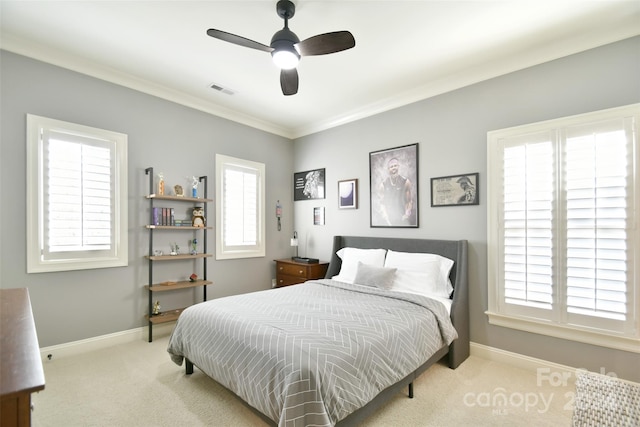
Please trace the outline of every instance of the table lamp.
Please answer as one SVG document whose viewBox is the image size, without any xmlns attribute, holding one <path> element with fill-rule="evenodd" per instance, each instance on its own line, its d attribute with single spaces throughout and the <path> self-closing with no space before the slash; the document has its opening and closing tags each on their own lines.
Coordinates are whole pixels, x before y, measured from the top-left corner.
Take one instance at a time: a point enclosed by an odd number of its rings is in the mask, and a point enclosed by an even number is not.
<svg viewBox="0 0 640 427">
<path fill-rule="evenodd" d="M 294 231 L 293 236 L 290 241 L 290 246 L 295 247 L 295 257 L 293 258 L 298 258 L 298 248 L 299 244 L 298 243 L 297 232 Z"/>
</svg>

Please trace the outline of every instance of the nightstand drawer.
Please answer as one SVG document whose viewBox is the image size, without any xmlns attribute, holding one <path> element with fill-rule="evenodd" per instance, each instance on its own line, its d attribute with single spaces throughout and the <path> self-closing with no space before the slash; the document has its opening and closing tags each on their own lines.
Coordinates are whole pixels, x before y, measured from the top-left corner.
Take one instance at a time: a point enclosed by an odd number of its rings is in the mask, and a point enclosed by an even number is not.
<svg viewBox="0 0 640 427">
<path fill-rule="evenodd" d="M 287 259 L 283 260 L 276 260 L 276 286 L 279 287 L 302 283 L 308 280 L 324 278 L 325 275 L 328 268 L 328 263 L 324 262 L 309 264 L 297 262 Z"/>
<path fill-rule="evenodd" d="M 296 264 L 292 264 L 278 263 L 277 266 L 277 275 L 286 275 L 298 277 L 303 278 L 307 278 L 307 274 L 308 270 L 307 266 L 301 266 Z"/>
<path fill-rule="evenodd" d="M 301 278 L 293 276 L 282 275 L 278 275 L 276 280 L 277 286 L 277 287 L 281 287 L 286 286 L 302 283 L 308 279 L 304 278 Z"/>
</svg>

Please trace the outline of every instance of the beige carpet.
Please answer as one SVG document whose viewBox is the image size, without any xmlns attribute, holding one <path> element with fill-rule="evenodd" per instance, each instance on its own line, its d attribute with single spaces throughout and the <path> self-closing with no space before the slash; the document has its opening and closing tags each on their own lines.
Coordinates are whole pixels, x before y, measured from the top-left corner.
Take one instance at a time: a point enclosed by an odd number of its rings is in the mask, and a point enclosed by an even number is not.
<svg viewBox="0 0 640 427">
<path fill-rule="evenodd" d="M 172 363 L 166 350 L 168 337 L 160 337 L 149 343 L 142 341 L 115 346 L 104 350 L 73 356 L 57 358 L 44 362 L 46 390 L 33 395 L 34 408 L 32 425 L 36 427 L 83 426 L 266 426 L 265 422 L 235 396 L 197 369 L 192 376 L 184 376 L 184 369 Z M 367 426 L 570 426 L 575 385 L 573 381 L 558 386 L 560 374 L 540 378 L 534 373 L 472 356 L 454 371 L 441 363 L 435 365 L 422 375 L 414 385 L 415 396 L 412 400 L 401 394 L 366 420 Z"/>
</svg>

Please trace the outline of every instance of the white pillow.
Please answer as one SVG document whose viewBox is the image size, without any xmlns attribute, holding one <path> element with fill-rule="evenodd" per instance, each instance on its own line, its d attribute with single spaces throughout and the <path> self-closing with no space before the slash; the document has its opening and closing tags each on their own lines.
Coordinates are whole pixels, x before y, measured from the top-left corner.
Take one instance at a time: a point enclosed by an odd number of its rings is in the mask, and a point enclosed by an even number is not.
<svg viewBox="0 0 640 427">
<path fill-rule="evenodd" d="M 453 289 L 449 277 L 449 273 L 455 261 L 435 254 L 399 252 L 388 250 L 384 266 L 388 268 L 397 268 L 395 278 L 391 290 L 421 294 L 429 296 L 434 295 L 449 298 Z"/>
<path fill-rule="evenodd" d="M 332 279 L 352 284 L 353 284 L 357 273 L 358 262 L 376 267 L 384 267 L 384 263 L 386 251 L 385 249 L 364 249 L 345 247 L 335 253 L 342 259 L 341 268 L 339 274 Z"/>
<path fill-rule="evenodd" d="M 354 281 L 355 284 L 379 288 L 387 290 L 391 288 L 397 269 L 395 268 L 376 267 L 360 262 L 358 262 L 357 272 Z"/>
</svg>

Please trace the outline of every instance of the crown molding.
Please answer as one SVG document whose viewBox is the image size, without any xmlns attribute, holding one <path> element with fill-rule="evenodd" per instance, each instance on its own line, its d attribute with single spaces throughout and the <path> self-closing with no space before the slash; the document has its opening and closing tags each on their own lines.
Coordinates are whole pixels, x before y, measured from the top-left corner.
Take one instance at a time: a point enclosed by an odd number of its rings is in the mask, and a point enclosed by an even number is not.
<svg viewBox="0 0 640 427">
<path fill-rule="evenodd" d="M 359 120 L 468 86 L 548 62 L 616 42 L 640 35 L 640 27 L 630 23 L 630 25 L 621 25 L 614 31 L 605 32 L 595 31 L 589 35 L 584 35 L 550 45 L 545 44 L 533 49 L 522 51 L 517 54 L 507 54 L 500 59 L 481 63 L 473 67 L 469 67 L 462 72 L 451 74 L 414 89 L 375 102 L 339 115 L 298 128 L 292 129 L 292 138 L 298 138 Z"/>
<path fill-rule="evenodd" d="M 589 34 L 584 34 L 552 44 L 542 44 L 530 49 L 517 51 L 512 45 L 500 59 L 482 62 L 459 73 L 451 74 L 414 89 L 401 93 L 325 119 L 294 128 L 284 127 L 216 104 L 108 67 L 102 66 L 87 60 L 39 45 L 5 34 L 0 38 L 0 48 L 15 53 L 116 84 L 195 109 L 200 111 L 292 140 L 353 122 L 480 82 L 628 38 L 640 35 L 640 28 L 631 20 L 612 30 L 595 29 Z"/>
<path fill-rule="evenodd" d="M 222 118 L 270 133 L 292 139 L 292 134 L 291 130 L 243 113 L 222 107 L 218 105 L 167 87 L 137 77 L 112 68 L 103 66 L 79 57 L 68 54 L 64 52 L 28 42 L 22 39 L 3 34 L 0 40 L 0 48 L 4 50 L 83 74 L 163 99 L 201 111 Z"/>
</svg>

